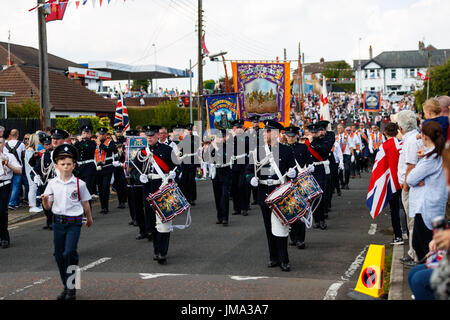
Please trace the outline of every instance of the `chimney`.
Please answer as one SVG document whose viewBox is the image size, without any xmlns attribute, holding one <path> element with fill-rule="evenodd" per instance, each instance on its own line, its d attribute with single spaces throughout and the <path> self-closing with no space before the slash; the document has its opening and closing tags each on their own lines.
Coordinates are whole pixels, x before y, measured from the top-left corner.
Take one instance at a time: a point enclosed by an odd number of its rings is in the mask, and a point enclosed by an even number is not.
<svg viewBox="0 0 450 320">
<path fill-rule="evenodd" d="M 372 60 L 373 58 L 373 50 L 371 45 L 370 44 L 369 51 L 369 59 Z"/>
<path fill-rule="evenodd" d="M 320 59 L 320 63 L 323 64 L 325 61 L 323 57 Z"/>
</svg>

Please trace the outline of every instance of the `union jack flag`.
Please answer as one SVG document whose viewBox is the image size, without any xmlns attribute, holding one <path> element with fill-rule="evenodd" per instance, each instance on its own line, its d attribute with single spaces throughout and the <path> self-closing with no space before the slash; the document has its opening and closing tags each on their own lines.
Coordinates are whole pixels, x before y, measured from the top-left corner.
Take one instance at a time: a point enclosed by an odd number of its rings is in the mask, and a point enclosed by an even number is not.
<svg viewBox="0 0 450 320">
<path fill-rule="evenodd" d="M 125 134 L 125 131 L 129 130 L 130 126 L 127 108 L 123 99 L 123 97 L 121 94 L 121 98 L 118 100 L 116 108 L 114 126 L 121 125 L 125 126 L 124 127 L 123 131 Z"/>
<path fill-rule="evenodd" d="M 371 176 L 369 188 L 367 196 L 367 201 L 366 203 L 372 217 L 374 220 L 387 205 L 393 194 L 402 188 L 399 183 L 397 173 L 400 150 L 402 149 L 402 142 L 395 138 L 391 138 L 382 144 L 377 153 Z"/>
</svg>

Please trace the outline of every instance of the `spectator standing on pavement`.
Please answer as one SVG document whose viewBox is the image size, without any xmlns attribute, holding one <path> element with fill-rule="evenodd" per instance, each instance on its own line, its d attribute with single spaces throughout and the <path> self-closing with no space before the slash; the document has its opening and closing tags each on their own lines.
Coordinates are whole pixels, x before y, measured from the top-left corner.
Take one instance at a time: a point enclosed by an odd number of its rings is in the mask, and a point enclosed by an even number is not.
<svg viewBox="0 0 450 320">
<path fill-rule="evenodd" d="M 419 156 L 422 157 L 414 168 L 409 173 L 406 178 L 406 182 L 410 188 L 410 201 L 409 213 L 414 215 L 414 229 L 412 243 L 419 261 L 423 259 L 429 251 L 429 244 L 433 236 L 431 222 L 434 218 L 444 215 L 447 201 L 448 194 L 442 164 L 442 154 L 445 144 L 441 127 L 439 123 L 433 121 L 424 124 L 422 127 L 422 136 L 423 146 L 419 151 Z"/>
<path fill-rule="evenodd" d="M 26 147 L 24 143 L 19 140 L 19 131 L 16 129 L 12 129 L 9 135 L 8 141 L 5 142 L 5 147 L 4 152 L 7 152 L 13 155 L 16 159 L 22 168 L 23 159 Z M 9 205 L 8 205 L 10 209 L 14 210 L 18 208 L 20 203 L 20 190 L 22 186 L 22 172 L 18 173 L 14 173 L 12 180 L 12 189 L 11 196 L 9 201 Z"/>
<path fill-rule="evenodd" d="M 42 207 L 37 206 L 37 201 L 36 199 L 38 187 L 31 178 L 31 172 L 32 168 L 29 164 L 29 161 L 34 154 L 37 150 L 38 146 L 40 143 L 39 138 L 37 134 L 31 134 L 28 145 L 26 150 L 24 160 L 25 158 L 24 164 L 25 168 L 24 172 L 29 186 L 29 192 L 24 194 L 28 197 L 29 211 L 31 213 L 35 213 L 43 211 Z"/>
<path fill-rule="evenodd" d="M 22 169 L 19 163 L 13 155 L 9 153 L 5 153 L 5 139 L 2 137 L 0 137 L 0 244 L 2 248 L 8 248 L 10 244 L 10 239 L 8 229 L 8 205 L 12 188 L 11 180 L 12 180 L 14 174 L 21 174 Z"/>
<path fill-rule="evenodd" d="M 417 141 L 416 137 L 418 133 L 416 116 L 414 111 L 404 110 L 397 113 L 397 122 L 402 138 L 403 144 L 400 153 L 398 169 L 398 177 L 399 183 L 403 186 L 402 195 L 402 203 L 406 215 L 409 241 L 409 250 L 406 257 L 400 259 L 403 264 L 413 266 L 418 262 L 417 257 L 412 244 L 414 225 L 414 214 L 409 212 L 409 187 L 405 180 L 408 173 L 414 168 L 418 161 L 418 157 L 417 155 L 419 142 Z"/>
<path fill-rule="evenodd" d="M 441 106 L 438 100 L 436 99 L 428 99 L 423 105 L 423 109 L 425 117 L 426 120 L 424 121 L 422 125 L 430 121 L 432 121 L 436 122 L 440 124 L 442 128 L 444 140 L 444 142 L 447 141 L 447 132 L 449 125 L 449 120 L 448 116 L 442 116 L 440 115 L 442 110 Z"/>
</svg>

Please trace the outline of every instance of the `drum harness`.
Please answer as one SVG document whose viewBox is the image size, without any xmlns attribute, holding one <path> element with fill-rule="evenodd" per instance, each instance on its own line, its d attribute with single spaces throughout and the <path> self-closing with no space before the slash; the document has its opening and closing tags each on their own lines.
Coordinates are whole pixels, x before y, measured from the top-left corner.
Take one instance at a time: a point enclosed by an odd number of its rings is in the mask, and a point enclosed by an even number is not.
<svg viewBox="0 0 450 320">
<path fill-rule="evenodd" d="M 164 187 L 168 182 L 170 174 L 165 175 L 162 170 L 154 159 L 153 154 L 147 146 L 146 149 L 147 155 L 143 156 L 141 152 L 137 153 L 136 159 L 142 163 L 146 162 L 142 173 L 136 165 L 135 165 L 133 161 L 130 161 L 136 169 L 141 175 L 145 175 L 149 178 L 153 180 L 157 180 L 161 179 L 162 183 L 158 190 Z M 191 225 L 192 219 L 191 220 L 190 208 L 187 213 L 187 217 L 185 225 L 170 225 L 170 232 L 173 232 L 174 228 L 181 230 L 188 228 Z M 143 174 L 148 172 L 150 165 L 156 170 L 157 174 Z M 175 172 L 176 168 L 175 168 L 170 172 Z"/>
</svg>

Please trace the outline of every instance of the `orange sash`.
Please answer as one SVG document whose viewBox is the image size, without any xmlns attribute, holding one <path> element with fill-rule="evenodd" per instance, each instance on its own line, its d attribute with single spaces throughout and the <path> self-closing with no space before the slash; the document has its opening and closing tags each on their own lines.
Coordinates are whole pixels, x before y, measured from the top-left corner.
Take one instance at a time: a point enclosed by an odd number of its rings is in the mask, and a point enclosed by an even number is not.
<svg viewBox="0 0 450 320">
<path fill-rule="evenodd" d="M 95 153 L 95 155 L 96 163 L 103 162 L 101 163 L 105 163 L 106 153 L 103 149 L 101 152 L 101 155 L 99 155 L 99 146 L 97 146 Z M 107 146 L 109 146 L 110 140 L 111 139 L 106 139 L 105 143 L 103 143 Z"/>
</svg>

